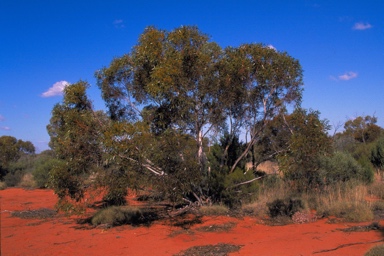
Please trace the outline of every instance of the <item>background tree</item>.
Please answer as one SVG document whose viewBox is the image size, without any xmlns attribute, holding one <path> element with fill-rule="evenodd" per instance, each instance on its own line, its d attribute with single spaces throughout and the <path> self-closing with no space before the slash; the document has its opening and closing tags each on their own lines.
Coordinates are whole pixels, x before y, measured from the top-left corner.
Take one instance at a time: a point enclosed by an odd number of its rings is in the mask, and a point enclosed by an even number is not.
<svg viewBox="0 0 384 256">
<path fill-rule="evenodd" d="M 25 155 L 34 155 L 35 151 L 34 145 L 29 141 L 18 140 L 14 137 L 10 136 L 1 136 L 0 139 L 0 180 L 2 180 L 5 175 L 9 172 L 9 165 L 16 162 L 21 157 Z"/>
<path fill-rule="evenodd" d="M 318 161 L 319 157 L 328 156 L 332 155 L 332 141 L 327 132 L 330 128 L 327 121 L 319 118 L 320 113 L 317 111 L 309 111 L 302 109 L 296 109 L 292 114 L 286 117 L 286 124 L 291 132 L 291 136 L 288 142 L 288 150 L 279 155 L 278 159 L 280 168 L 283 172 L 286 179 L 293 181 L 294 186 L 300 191 L 302 191 L 322 185 L 322 181 L 320 175 L 320 166 Z"/>
<path fill-rule="evenodd" d="M 366 144 L 372 142 L 377 139 L 380 135 L 383 129 L 376 125 L 377 121 L 377 117 L 366 115 L 368 116 L 362 117 L 364 116 L 359 116 L 352 120 L 347 121 L 344 126 L 345 131 L 344 132 L 345 136 L 346 135 L 352 136 L 356 141 Z"/>
</svg>

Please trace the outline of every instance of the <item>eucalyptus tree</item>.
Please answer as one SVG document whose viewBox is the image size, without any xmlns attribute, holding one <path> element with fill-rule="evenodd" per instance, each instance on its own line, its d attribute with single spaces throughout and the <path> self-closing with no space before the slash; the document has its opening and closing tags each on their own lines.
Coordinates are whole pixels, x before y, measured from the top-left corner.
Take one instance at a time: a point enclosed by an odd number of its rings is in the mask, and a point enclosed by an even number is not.
<svg viewBox="0 0 384 256">
<path fill-rule="evenodd" d="M 260 44 L 245 44 L 238 47 L 228 47 L 223 49 L 195 27 L 186 26 L 169 31 L 160 30 L 153 27 L 147 28 L 131 51 L 123 56 L 115 59 L 109 65 L 96 72 L 97 82 L 107 106 L 113 124 L 104 146 L 110 154 L 110 160 L 120 166 L 128 166 L 137 171 L 144 171 L 161 179 L 171 181 L 171 177 L 180 177 L 169 184 L 174 184 L 174 191 L 178 187 L 185 192 L 192 188 L 193 192 L 199 192 L 199 183 L 210 170 L 205 154 L 208 138 L 218 141 L 218 135 L 227 133 L 229 143 L 238 137 L 249 140 L 242 152 L 234 159 L 228 160 L 228 151 L 231 145 L 226 145 L 220 167 L 232 162 L 229 172 L 233 172 L 239 163 L 246 157 L 259 138 L 267 123 L 276 116 L 284 112 L 288 104 L 300 105 L 302 88 L 302 70 L 299 62 L 285 53 L 278 52 Z"/>
<path fill-rule="evenodd" d="M 295 107 L 299 106 L 301 102 L 302 90 L 302 69 L 298 61 L 290 56 L 286 53 L 282 53 L 260 44 L 245 44 L 237 48 L 227 48 L 225 55 L 221 78 L 222 92 L 222 101 L 233 129 L 230 130 L 234 133 L 243 132 L 249 133 L 249 141 L 247 147 L 234 163 L 230 171 L 233 172 L 237 165 L 250 151 L 255 144 L 259 139 L 268 122 L 278 115 L 285 113 L 287 105 L 291 104 Z"/>
<path fill-rule="evenodd" d="M 69 198 L 79 201 L 83 198 L 84 186 L 84 181 L 94 166 L 100 164 L 102 149 L 100 142 L 101 134 L 101 130 L 96 117 L 97 116 L 93 110 L 91 102 L 87 97 L 86 90 L 90 85 L 82 80 L 66 87 L 64 90 L 64 97 L 62 102 L 55 105 L 52 111 L 52 115 L 47 129 L 50 136 L 50 146 L 54 152 L 56 158 L 62 160 L 60 163 L 55 166 L 51 173 L 51 179 L 54 190 L 61 200 Z"/>
<path fill-rule="evenodd" d="M 102 95 L 107 104 L 112 119 L 133 121 L 142 119 L 141 110 L 145 107 L 152 110 L 159 123 L 162 123 L 163 130 L 169 128 L 180 131 L 185 134 L 191 134 L 196 140 L 196 156 L 202 170 L 204 165 L 203 142 L 204 138 L 210 130 L 224 121 L 217 95 L 219 83 L 218 70 L 218 63 L 222 53 L 221 48 L 215 43 L 209 41 L 209 37 L 201 32 L 195 27 L 181 27 L 169 32 L 163 31 L 149 26 L 144 32 L 130 54 L 113 60 L 110 66 L 97 72 L 98 83 L 102 91 Z"/>
</svg>

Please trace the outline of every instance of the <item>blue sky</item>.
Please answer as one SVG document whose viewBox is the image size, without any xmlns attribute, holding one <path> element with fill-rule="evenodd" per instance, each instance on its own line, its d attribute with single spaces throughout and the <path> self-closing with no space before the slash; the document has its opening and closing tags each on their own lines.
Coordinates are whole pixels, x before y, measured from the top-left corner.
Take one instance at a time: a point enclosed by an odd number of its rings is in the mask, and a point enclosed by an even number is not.
<svg viewBox="0 0 384 256">
<path fill-rule="evenodd" d="M 262 43 L 273 46 L 279 51 L 284 51 L 301 62 L 304 72 L 304 82 L 303 107 L 319 110 L 322 118 L 327 118 L 332 126 L 360 115 L 374 115 L 378 117 L 378 125 L 384 128 L 384 1 L 379 0 L 349 1 L 294 0 L 290 1 L 193 0 L 133 1 L 105 0 L 82 1 L 0 0 L 0 136 L 7 135 L 33 142 L 39 152 L 48 148 L 49 137 L 46 130 L 53 106 L 61 101 L 60 90 L 65 84 L 85 80 L 92 84 L 88 92 L 96 110 L 104 109 L 104 103 L 101 99 L 94 76 L 95 71 L 109 64 L 112 59 L 130 51 L 145 27 L 153 25 L 160 29 L 171 30 L 182 25 L 195 25 L 223 47 L 239 45 L 243 43 Z"/>
</svg>

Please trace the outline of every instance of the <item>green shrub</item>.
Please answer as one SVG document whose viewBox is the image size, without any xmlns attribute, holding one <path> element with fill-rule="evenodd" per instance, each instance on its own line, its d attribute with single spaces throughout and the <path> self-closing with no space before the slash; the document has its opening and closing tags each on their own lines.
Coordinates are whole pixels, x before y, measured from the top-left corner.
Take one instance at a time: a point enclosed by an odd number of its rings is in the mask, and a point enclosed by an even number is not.
<svg viewBox="0 0 384 256">
<path fill-rule="evenodd" d="M 334 184 L 340 182 L 345 182 L 351 180 L 357 180 L 362 181 L 368 183 L 372 181 L 374 176 L 374 170 L 368 165 L 370 164 L 363 161 L 361 164 L 354 159 L 351 155 L 343 152 L 336 152 L 333 156 L 329 157 L 321 157 L 319 160 L 321 168 L 320 172 L 322 177 L 325 181 L 326 185 Z"/>
<path fill-rule="evenodd" d="M 221 194 L 221 201 L 226 205 L 231 208 L 239 208 L 242 204 L 247 203 L 257 196 L 257 194 L 259 187 L 257 182 L 252 182 L 247 184 L 239 185 L 237 184 L 251 180 L 255 178 L 254 174 L 252 172 L 248 172 L 244 174 L 243 170 L 237 167 L 234 172 L 229 174 L 225 176 L 224 183 L 224 188 Z"/>
<path fill-rule="evenodd" d="M 23 176 L 23 172 L 18 170 L 14 172 L 10 172 L 6 174 L 4 178 L 4 182 L 6 183 L 7 187 L 13 187 L 18 185 L 21 181 Z"/>
<path fill-rule="evenodd" d="M 51 159 L 41 158 L 43 159 L 37 161 L 35 167 L 35 168 L 32 172 L 34 179 L 36 182 L 37 187 L 41 188 L 45 188 L 49 187 L 49 184 L 50 172 L 53 168 L 55 166 L 60 164 L 61 160 L 50 158 Z"/>
<path fill-rule="evenodd" d="M 135 207 L 124 206 L 124 207 L 113 206 L 101 210 L 99 211 L 93 216 L 91 221 L 92 225 L 96 226 L 102 224 L 106 224 L 112 226 L 116 226 L 126 224 L 137 224 L 139 223 L 142 216 L 141 210 Z"/>
<path fill-rule="evenodd" d="M 378 245 L 370 249 L 364 256 L 380 256 L 384 255 L 384 244 L 380 244 L 382 245 Z"/>
</svg>

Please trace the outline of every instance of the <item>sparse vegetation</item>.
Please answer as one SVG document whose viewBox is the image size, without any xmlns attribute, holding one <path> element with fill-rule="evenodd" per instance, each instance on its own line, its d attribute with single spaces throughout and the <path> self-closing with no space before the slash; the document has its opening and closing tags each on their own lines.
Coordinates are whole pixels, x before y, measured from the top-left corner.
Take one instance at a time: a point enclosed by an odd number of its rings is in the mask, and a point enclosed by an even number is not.
<svg viewBox="0 0 384 256">
<path fill-rule="evenodd" d="M 107 208 L 106 208 L 99 211 L 92 217 L 91 221 L 92 225 L 97 226 L 102 224 L 107 225 L 111 227 L 113 226 L 117 226 L 125 224 L 137 224 L 140 222 L 140 218 L 142 218 L 142 214 L 139 208 L 135 207 L 125 206 L 112 206 Z"/>
<path fill-rule="evenodd" d="M 50 218 L 54 217 L 57 213 L 57 211 L 50 209 L 45 208 L 42 208 L 34 210 L 19 211 L 15 211 L 11 213 L 12 216 L 25 219 L 43 219 Z"/>
</svg>

